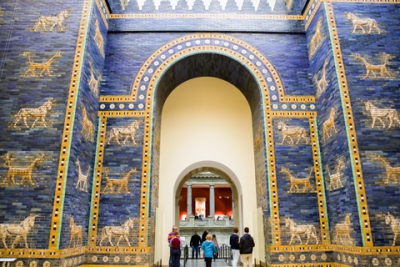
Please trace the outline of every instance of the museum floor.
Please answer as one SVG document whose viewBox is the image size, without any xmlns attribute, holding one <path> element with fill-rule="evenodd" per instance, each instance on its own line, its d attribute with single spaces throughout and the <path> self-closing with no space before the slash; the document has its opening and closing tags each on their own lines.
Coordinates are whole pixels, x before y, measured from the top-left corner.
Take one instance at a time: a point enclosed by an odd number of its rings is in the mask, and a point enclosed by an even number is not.
<svg viewBox="0 0 400 267">
<path fill-rule="evenodd" d="M 202 259 L 188 259 L 185 267 L 205 267 L 206 265 L 204 260 Z M 211 267 L 227 267 L 229 266 L 225 259 L 216 259 L 216 261 L 213 261 Z M 182 263 L 184 262 L 182 260 L 181 262 L 181 266 L 183 267 Z"/>
</svg>

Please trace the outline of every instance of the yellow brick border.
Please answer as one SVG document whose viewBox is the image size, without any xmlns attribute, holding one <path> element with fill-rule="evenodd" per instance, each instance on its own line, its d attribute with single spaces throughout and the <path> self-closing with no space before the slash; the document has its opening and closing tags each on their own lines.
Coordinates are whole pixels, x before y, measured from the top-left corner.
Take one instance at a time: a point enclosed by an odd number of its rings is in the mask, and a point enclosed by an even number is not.
<svg viewBox="0 0 400 267">
<path fill-rule="evenodd" d="M 87 252 L 106 253 L 114 252 L 123 253 L 142 253 L 147 252 L 151 249 L 147 245 L 147 220 L 148 216 L 147 205 L 147 197 L 149 194 L 149 162 L 150 152 L 149 148 L 150 138 L 149 130 L 151 121 L 149 121 L 150 116 L 142 111 L 116 111 L 114 112 L 97 112 L 100 118 L 98 144 L 96 152 L 95 172 L 96 176 L 93 182 L 93 188 L 91 206 L 88 247 Z M 105 151 L 107 127 L 107 118 L 123 118 L 130 118 L 134 117 L 139 118 L 144 118 L 144 135 L 142 157 L 142 167 L 141 196 L 139 226 L 139 247 L 113 247 L 105 246 L 103 247 L 97 246 L 98 221 L 100 216 L 99 212 L 100 206 L 102 172 Z"/>
<path fill-rule="evenodd" d="M 95 2 L 103 20 L 103 22 L 106 26 L 107 30 L 108 28 L 108 21 L 105 14 L 104 14 L 100 3 L 99 0 L 95 0 Z M 105 4 L 104 0 L 100 0 L 105 8 L 105 9 L 109 16 L 109 11 L 106 4 Z"/>
<path fill-rule="evenodd" d="M 356 191 L 356 195 L 358 207 L 359 222 L 362 236 L 363 246 L 372 247 L 373 243 L 369 213 L 365 188 L 362 168 L 358 145 L 357 136 L 355 128 L 354 118 L 351 104 L 346 75 L 344 68 L 344 63 L 335 19 L 333 7 L 331 2 L 326 2 L 325 4 L 328 27 L 331 39 L 331 43 L 334 55 L 335 65 L 339 88 L 341 99 L 341 105 L 343 112 L 343 116 L 346 127 L 349 154 L 351 161 L 353 173 L 354 186 Z"/>
<path fill-rule="evenodd" d="M 78 95 L 79 85 L 81 75 L 81 67 L 83 63 L 83 54 L 85 49 L 85 45 L 91 12 L 91 0 L 85 0 L 83 3 L 82 14 L 79 28 L 75 53 L 72 69 L 72 73 L 70 83 L 69 93 L 65 115 L 64 127 L 62 135 L 62 140 L 56 182 L 56 187 L 54 195 L 53 212 L 50 228 L 49 247 L 50 250 L 59 249 L 59 245 L 61 230 L 65 189 L 67 180 L 69 155 L 73 131 L 73 127 L 75 116 L 76 103 Z"/>
<path fill-rule="evenodd" d="M 267 115 L 268 118 L 308 118 L 310 134 L 310 144 L 312 149 L 313 165 L 314 170 L 317 201 L 316 205 L 318 206 L 320 227 L 321 239 L 322 245 L 330 243 L 329 225 L 327 212 L 325 192 L 322 166 L 320 158 L 321 158 L 319 146 L 317 124 L 316 119 L 317 115 L 317 111 L 306 111 L 302 112 L 292 111 L 274 111 Z M 269 193 L 273 195 L 270 197 L 273 204 L 273 220 L 274 224 L 273 226 L 275 231 L 274 236 L 274 241 L 275 245 L 281 246 L 280 231 L 279 202 L 277 187 L 276 168 L 274 152 L 275 152 L 274 143 L 272 132 L 269 132 L 268 137 L 268 145 L 270 148 L 270 152 L 268 156 L 268 162 L 271 175 L 270 176 L 271 188 Z M 321 245 L 308 245 L 311 247 L 321 247 Z M 272 121 L 268 123 L 268 128 L 272 127 Z"/>
<path fill-rule="evenodd" d="M 146 125 L 152 121 L 152 107 L 154 92 L 158 81 L 162 75 L 169 67 L 182 58 L 198 53 L 219 53 L 234 59 L 242 63 L 254 76 L 259 85 L 260 90 L 260 94 L 264 99 L 263 103 L 264 107 L 266 127 L 265 132 L 268 145 L 267 150 L 267 157 L 270 165 L 268 170 L 268 174 L 272 183 L 272 189 L 277 185 L 275 175 L 276 171 L 274 165 L 274 143 L 271 129 L 273 116 L 281 116 L 278 114 L 285 114 L 284 116 L 313 118 L 317 115 L 315 111 L 309 111 L 272 112 L 271 107 L 268 84 L 263 75 L 261 69 L 239 51 L 224 46 L 204 45 L 199 45 L 179 50 L 168 57 L 153 71 L 148 82 L 145 109 L 146 119 Z M 150 56 L 143 64 L 133 82 L 131 91 L 131 95 L 115 96 L 101 96 L 99 100 L 103 103 L 122 103 L 132 101 L 136 101 L 139 88 L 141 82 L 151 66 L 153 61 L 176 45 L 190 41 L 194 41 L 199 39 L 212 38 L 220 39 L 245 48 L 256 56 L 267 68 L 276 86 L 280 102 L 311 103 L 315 102 L 315 96 L 285 96 L 283 85 L 278 73 L 274 67 L 262 53 L 249 44 L 229 35 L 209 33 L 201 33 L 182 36 L 164 45 Z M 325 202 L 320 199 L 324 197 L 323 183 L 318 179 L 318 195 L 319 203 L 324 203 L 322 206 L 318 205 L 319 209 L 322 238 L 322 242 L 327 243 L 329 239 L 329 234 Z M 280 232 L 278 202 L 278 197 L 276 193 L 270 197 L 274 207 L 271 211 L 271 215 L 273 223 L 274 243 L 280 244 Z M 128 111 L 107 111 L 99 111 L 99 116 L 127 116 Z M 319 147 L 318 149 L 317 156 L 314 160 L 316 166 L 320 166 L 319 155 Z M 314 121 L 308 122 L 315 133 L 316 125 Z M 315 176 L 320 177 L 322 171 L 318 167 Z M 316 139 L 318 135 L 314 133 L 312 138 Z M 145 133 L 151 136 L 151 132 Z"/>
</svg>

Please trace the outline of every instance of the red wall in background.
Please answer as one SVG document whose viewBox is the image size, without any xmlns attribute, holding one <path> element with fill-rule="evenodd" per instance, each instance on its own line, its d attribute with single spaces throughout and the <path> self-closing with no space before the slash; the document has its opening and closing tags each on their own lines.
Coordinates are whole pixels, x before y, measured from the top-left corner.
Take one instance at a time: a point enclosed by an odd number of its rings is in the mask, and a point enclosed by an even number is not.
<svg viewBox="0 0 400 267">
<path fill-rule="evenodd" d="M 221 215 L 219 216 L 227 215 L 232 216 L 232 192 L 230 188 L 214 188 L 215 196 L 215 215 Z M 192 212 L 195 212 L 195 198 L 200 197 L 206 198 L 206 217 L 210 215 L 209 200 L 209 188 L 200 188 L 192 187 Z M 180 210 L 180 214 L 179 218 L 182 220 L 185 217 L 187 217 L 187 189 L 183 188 L 180 195 L 181 196 L 181 200 L 179 204 Z M 229 199 L 219 198 L 219 196 L 229 196 Z"/>
</svg>

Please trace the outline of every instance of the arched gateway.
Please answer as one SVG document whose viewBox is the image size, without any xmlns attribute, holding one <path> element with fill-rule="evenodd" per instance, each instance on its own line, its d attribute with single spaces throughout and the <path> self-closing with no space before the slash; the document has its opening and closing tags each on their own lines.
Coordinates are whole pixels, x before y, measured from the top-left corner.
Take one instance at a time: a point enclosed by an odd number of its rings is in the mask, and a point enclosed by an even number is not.
<svg viewBox="0 0 400 267">
<path fill-rule="evenodd" d="M 280 244 L 280 228 L 278 202 L 276 191 L 277 180 L 275 174 L 274 139 L 272 118 L 291 117 L 301 118 L 313 123 L 315 113 L 313 104 L 314 96 L 291 97 L 284 94 L 284 89 L 279 76 L 272 64 L 255 48 L 237 38 L 228 35 L 200 33 L 183 36 L 163 46 L 149 57 L 143 64 L 133 82 L 130 96 L 100 96 L 100 125 L 108 125 L 100 129 L 100 142 L 105 142 L 106 131 L 111 127 L 106 120 L 116 120 L 133 117 L 143 122 L 143 146 L 141 191 L 140 212 L 137 214 L 140 226 L 138 230 L 137 243 L 143 252 L 150 251 L 153 244 L 157 244 L 156 239 L 165 233 L 159 233 L 157 224 L 170 222 L 159 221 L 155 216 L 159 201 L 159 185 L 160 179 L 167 179 L 159 176 L 160 138 L 161 116 L 164 103 L 171 92 L 179 85 L 188 80 L 199 77 L 215 77 L 226 81 L 239 89 L 247 100 L 251 110 L 255 169 L 255 177 L 248 177 L 256 181 L 256 198 L 257 208 L 262 211 L 265 220 L 272 220 L 272 235 L 275 243 Z M 91 213 L 93 225 L 89 234 L 91 240 L 95 240 L 98 233 L 98 208 L 94 207 Z M 286 111 L 287 105 L 298 106 L 298 111 Z M 100 163 L 98 169 L 102 167 Z"/>
</svg>

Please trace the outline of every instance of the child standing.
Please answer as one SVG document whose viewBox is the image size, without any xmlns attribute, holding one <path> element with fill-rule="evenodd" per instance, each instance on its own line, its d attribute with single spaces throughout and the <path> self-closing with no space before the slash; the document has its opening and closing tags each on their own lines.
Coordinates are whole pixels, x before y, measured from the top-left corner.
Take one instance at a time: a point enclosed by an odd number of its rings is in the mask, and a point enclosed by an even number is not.
<svg viewBox="0 0 400 267">
<path fill-rule="evenodd" d="M 206 237 L 206 241 L 202 243 L 202 245 L 201 247 L 203 251 L 205 260 L 206 262 L 206 267 L 211 267 L 212 263 L 212 260 L 214 256 L 214 253 L 217 253 L 217 250 L 213 242 L 212 241 L 212 237 L 209 233 Z"/>
</svg>

